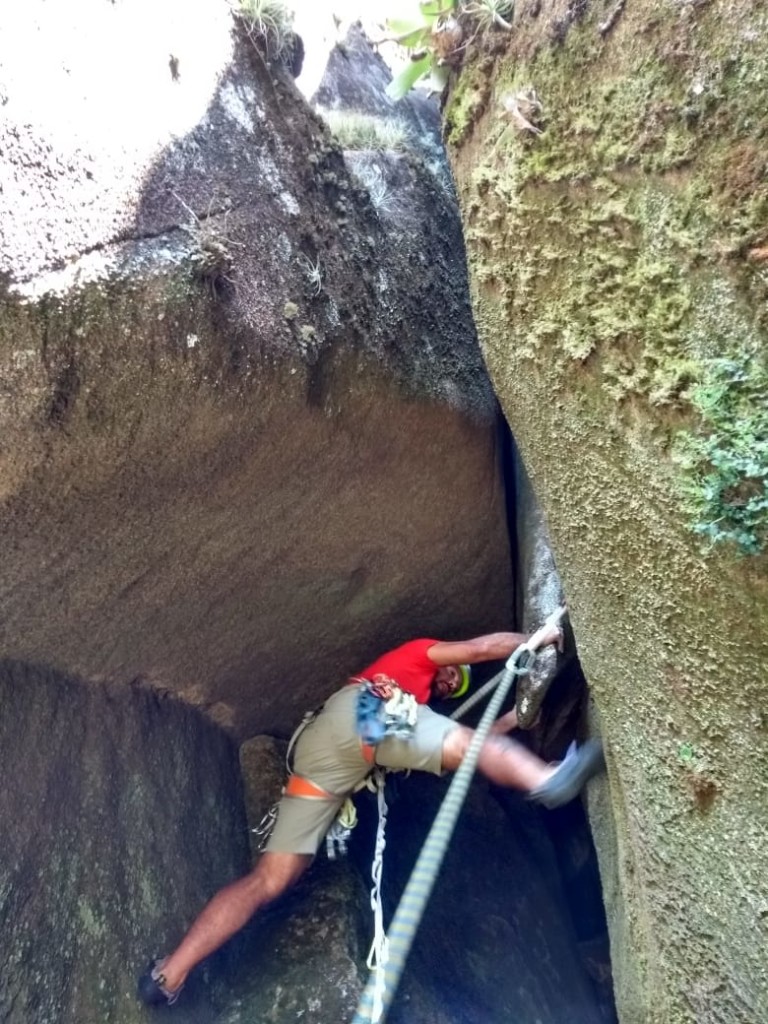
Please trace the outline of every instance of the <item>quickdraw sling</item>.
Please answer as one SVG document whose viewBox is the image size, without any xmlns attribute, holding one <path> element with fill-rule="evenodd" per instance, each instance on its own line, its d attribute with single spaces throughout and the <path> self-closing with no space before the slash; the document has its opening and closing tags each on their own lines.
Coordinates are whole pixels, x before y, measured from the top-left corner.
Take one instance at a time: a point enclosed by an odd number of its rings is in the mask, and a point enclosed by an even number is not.
<svg viewBox="0 0 768 1024">
<path fill-rule="evenodd" d="M 418 705 L 415 697 L 403 690 L 395 681 L 383 674 L 378 674 L 371 680 L 360 677 L 353 677 L 353 681 L 359 683 L 360 687 L 356 708 L 356 726 L 357 732 L 364 746 L 375 746 L 388 736 L 393 736 L 403 739 L 408 739 L 413 735 L 417 721 Z"/>
</svg>

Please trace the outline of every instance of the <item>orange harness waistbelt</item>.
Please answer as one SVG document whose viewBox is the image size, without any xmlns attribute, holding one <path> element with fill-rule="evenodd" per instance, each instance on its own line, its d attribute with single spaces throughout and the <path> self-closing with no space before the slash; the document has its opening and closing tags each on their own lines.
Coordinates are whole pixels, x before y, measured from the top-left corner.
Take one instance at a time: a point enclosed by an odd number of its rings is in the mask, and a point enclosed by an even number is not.
<svg viewBox="0 0 768 1024">
<path fill-rule="evenodd" d="M 284 788 L 284 795 L 288 796 L 322 800 L 335 800 L 340 799 L 339 795 L 329 792 L 318 785 L 311 780 L 291 772 Z M 361 742 L 361 750 L 365 761 L 371 765 L 375 765 L 375 747 Z"/>
<path fill-rule="evenodd" d="M 335 800 L 339 799 L 336 795 L 328 791 L 317 785 L 310 780 L 296 774 L 291 774 L 288 779 L 284 792 L 286 796 L 298 797 L 327 800 Z"/>
</svg>

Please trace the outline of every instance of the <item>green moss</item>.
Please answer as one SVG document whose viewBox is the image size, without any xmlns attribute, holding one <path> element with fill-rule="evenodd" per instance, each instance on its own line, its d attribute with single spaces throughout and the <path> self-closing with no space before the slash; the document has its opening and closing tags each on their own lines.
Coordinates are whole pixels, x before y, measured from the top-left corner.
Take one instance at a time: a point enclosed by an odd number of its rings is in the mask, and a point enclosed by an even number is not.
<svg viewBox="0 0 768 1024">
<path fill-rule="evenodd" d="M 289 321 L 293 320 L 298 316 L 299 308 L 295 302 L 288 301 L 284 304 L 283 311 L 283 315 L 285 319 Z"/>
<path fill-rule="evenodd" d="M 760 550 L 768 513 L 753 474 L 762 470 L 740 454 L 747 439 L 760 446 L 768 435 L 753 354 L 765 346 L 768 327 L 768 191 L 764 145 L 751 140 L 768 138 L 763 51 L 742 18 L 726 23 L 713 11 L 701 12 L 697 20 L 646 4 L 627 31 L 643 44 L 617 51 L 603 45 L 592 19 L 571 28 L 562 46 L 529 48 L 533 56 L 508 60 L 491 84 L 497 96 L 519 95 L 534 85 L 543 107 L 539 137 L 523 130 L 501 110 L 484 118 L 484 161 L 474 168 L 463 196 L 473 282 L 483 315 L 506 323 L 508 343 L 523 359 L 546 355 L 563 366 L 578 366 L 610 401 L 639 400 L 692 422 L 680 482 L 693 528 L 713 541 L 736 540 L 742 550 Z M 479 72 L 470 68 L 453 97 L 446 116 L 449 142 L 460 143 L 475 115 L 473 103 Z M 722 407 L 703 416 L 699 397 L 724 357 L 748 375 L 750 387 L 733 378 L 721 395 Z M 709 474 L 716 462 L 722 472 L 717 484 Z M 723 278 L 727 280 L 728 303 L 722 302 Z M 735 431 L 726 425 L 731 416 L 739 421 Z"/>
<path fill-rule="evenodd" d="M 77 905 L 79 926 L 81 931 L 91 939 L 103 939 L 107 933 L 108 929 L 105 921 L 101 915 L 95 911 L 91 904 L 86 897 L 81 895 L 78 899 Z"/>
<path fill-rule="evenodd" d="M 462 75 L 456 88 L 451 94 L 445 113 L 445 136 L 451 144 L 458 145 L 464 140 L 476 119 L 481 115 L 487 103 L 489 92 L 488 76 L 477 68 L 470 68 L 467 73 Z"/>
</svg>

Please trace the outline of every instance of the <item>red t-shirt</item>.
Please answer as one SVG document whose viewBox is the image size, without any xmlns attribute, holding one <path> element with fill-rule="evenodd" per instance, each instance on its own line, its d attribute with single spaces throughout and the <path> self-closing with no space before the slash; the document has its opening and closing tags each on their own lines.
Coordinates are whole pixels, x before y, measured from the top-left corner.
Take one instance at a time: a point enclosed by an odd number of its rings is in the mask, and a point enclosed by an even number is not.
<svg viewBox="0 0 768 1024">
<path fill-rule="evenodd" d="M 404 690 L 414 695 L 418 703 L 425 704 L 432 698 L 431 686 L 439 667 L 428 657 L 427 651 L 439 641 L 433 639 L 422 638 L 410 641 L 388 652 L 375 661 L 360 673 L 357 678 L 362 678 L 373 681 L 375 675 L 382 674 L 392 679 Z"/>
</svg>

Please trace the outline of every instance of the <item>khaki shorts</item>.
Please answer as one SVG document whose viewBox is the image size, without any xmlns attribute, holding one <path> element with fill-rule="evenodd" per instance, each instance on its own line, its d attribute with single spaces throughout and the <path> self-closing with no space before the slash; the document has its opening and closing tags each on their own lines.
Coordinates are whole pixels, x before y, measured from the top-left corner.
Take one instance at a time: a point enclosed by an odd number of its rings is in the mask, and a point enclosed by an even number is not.
<svg viewBox="0 0 768 1024">
<path fill-rule="evenodd" d="M 293 762 L 294 772 L 335 796 L 329 799 L 283 796 L 279 804 L 277 821 L 264 851 L 297 853 L 314 855 L 335 817 L 343 801 L 370 772 L 371 766 L 364 758 L 360 741 L 355 728 L 355 707 L 360 685 L 349 684 L 331 696 L 318 716 L 303 730 L 296 743 Z M 419 705 L 415 733 L 409 740 L 387 737 L 375 749 L 375 763 L 383 767 L 402 770 L 411 769 L 441 774 L 442 745 L 445 737 L 458 724 L 423 705 Z"/>
</svg>

